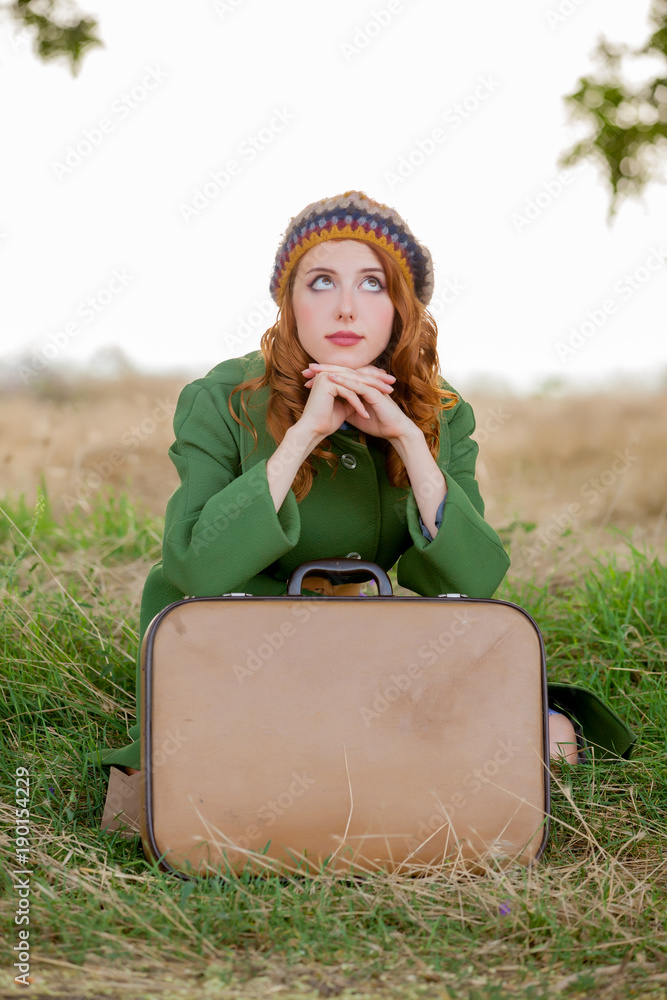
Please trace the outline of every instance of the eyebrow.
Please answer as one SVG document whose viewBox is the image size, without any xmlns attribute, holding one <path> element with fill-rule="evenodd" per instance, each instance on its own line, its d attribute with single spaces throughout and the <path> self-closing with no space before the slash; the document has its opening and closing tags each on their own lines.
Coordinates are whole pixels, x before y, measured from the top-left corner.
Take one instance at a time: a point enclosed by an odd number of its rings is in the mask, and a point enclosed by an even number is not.
<svg viewBox="0 0 667 1000">
<path fill-rule="evenodd" d="M 307 270 L 306 275 L 314 272 L 326 272 L 337 276 L 339 272 L 334 269 L 322 266 L 324 267 L 317 267 Z M 372 268 L 363 268 L 357 273 L 367 273 L 376 272 L 384 274 L 383 268 L 379 267 Z"/>
</svg>

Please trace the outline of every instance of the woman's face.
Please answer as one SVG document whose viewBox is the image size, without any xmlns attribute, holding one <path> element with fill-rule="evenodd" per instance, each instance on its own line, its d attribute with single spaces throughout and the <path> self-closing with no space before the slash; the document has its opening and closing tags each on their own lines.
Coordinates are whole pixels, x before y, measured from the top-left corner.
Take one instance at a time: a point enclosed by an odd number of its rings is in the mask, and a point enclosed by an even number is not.
<svg viewBox="0 0 667 1000">
<path fill-rule="evenodd" d="M 395 310 L 387 291 L 384 267 L 367 244 L 358 240 L 331 240 L 318 245 L 307 252 L 297 264 L 292 292 L 292 301 L 300 344 L 316 363 L 337 365 L 356 369 L 372 363 L 384 351 L 390 340 Z"/>
</svg>

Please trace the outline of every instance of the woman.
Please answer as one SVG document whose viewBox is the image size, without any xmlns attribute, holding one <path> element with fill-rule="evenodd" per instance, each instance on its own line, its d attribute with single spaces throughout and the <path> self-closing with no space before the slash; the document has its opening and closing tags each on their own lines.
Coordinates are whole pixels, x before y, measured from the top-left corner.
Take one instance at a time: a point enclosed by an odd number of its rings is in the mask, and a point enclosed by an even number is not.
<svg viewBox="0 0 667 1000">
<path fill-rule="evenodd" d="M 470 436 L 475 426 L 472 409 L 439 377 L 435 322 L 426 309 L 433 291 L 432 258 L 395 211 L 359 192 L 350 192 L 308 206 L 291 221 L 275 259 L 270 291 L 281 310 L 276 324 L 263 336 L 261 351 L 224 362 L 183 390 L 174 419 L 176 441 L 169 452 L 182 481 L 167 506 L 162 562 L 150 572 L 142 599 L 141 634 L 158 611 L 180 598 L 242 591 L 257 595 L 284 595 L 287 577 L 302 562 L 324 557 L 359 556 L 388 570 L 397 563 L 398 584 L 427 597 L 457 591 L 473 597 L 490 597 L 504 577 L 510 562 L 496 533 L 484 520 L 484 505 L 474 476 L 477 446 Z M 576 736 L 570 720 L 558 713 L 551 721 L 552 753 L 577 760 Z M 139 739 L 133 745 L 107 754 L 104 762 L 125 766 L 131 774 L 139 767 Z"/>
</svg>

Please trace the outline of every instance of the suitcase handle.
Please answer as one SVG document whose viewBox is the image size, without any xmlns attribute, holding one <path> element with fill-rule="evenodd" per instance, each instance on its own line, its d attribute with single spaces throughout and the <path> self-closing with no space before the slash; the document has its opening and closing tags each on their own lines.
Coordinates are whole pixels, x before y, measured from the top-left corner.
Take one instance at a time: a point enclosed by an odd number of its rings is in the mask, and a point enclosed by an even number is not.
<svg viewBox="0 0 667 1000">
<path fill-rule="evenodd" d="M 341 559 L 325 559 L 310 561 L 302 564 L 293 571 L 287 582 L 286 596 L 300 596 L 304 578 L 311 574 L 318 574 L 327 578 L 332 584 L 345 583 L 365 582 L 370 576 L 376 581 L 379 596 L 392 596 L 393 592 L 391 583 L 385 571 L 377 564 L 361 560 L 339 558 Z"/>
</svg>

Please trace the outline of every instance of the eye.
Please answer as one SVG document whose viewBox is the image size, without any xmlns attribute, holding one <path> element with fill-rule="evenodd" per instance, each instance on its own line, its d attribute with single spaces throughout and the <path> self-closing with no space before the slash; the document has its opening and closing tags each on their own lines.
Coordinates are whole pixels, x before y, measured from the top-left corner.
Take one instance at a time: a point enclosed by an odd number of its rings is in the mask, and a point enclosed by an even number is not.
<svg viewBox="0 0 667 1000">
<path fill-rule="evenodd" d="M 368 286 L 371 291 L 379 291 L 383 290 L 385 286 L 382 283 L 378 277 L 372 276 L 367 276 L 362 283 L 362 286 L 369 282 L 372 283 Z"/>
<path fill-rule="evenodd" d="M 332 286 L 333 282 L 330 276 L 326 274 L 317 275 L 310 283 L 308 287 L 317 291 Z"/>
</svg>

